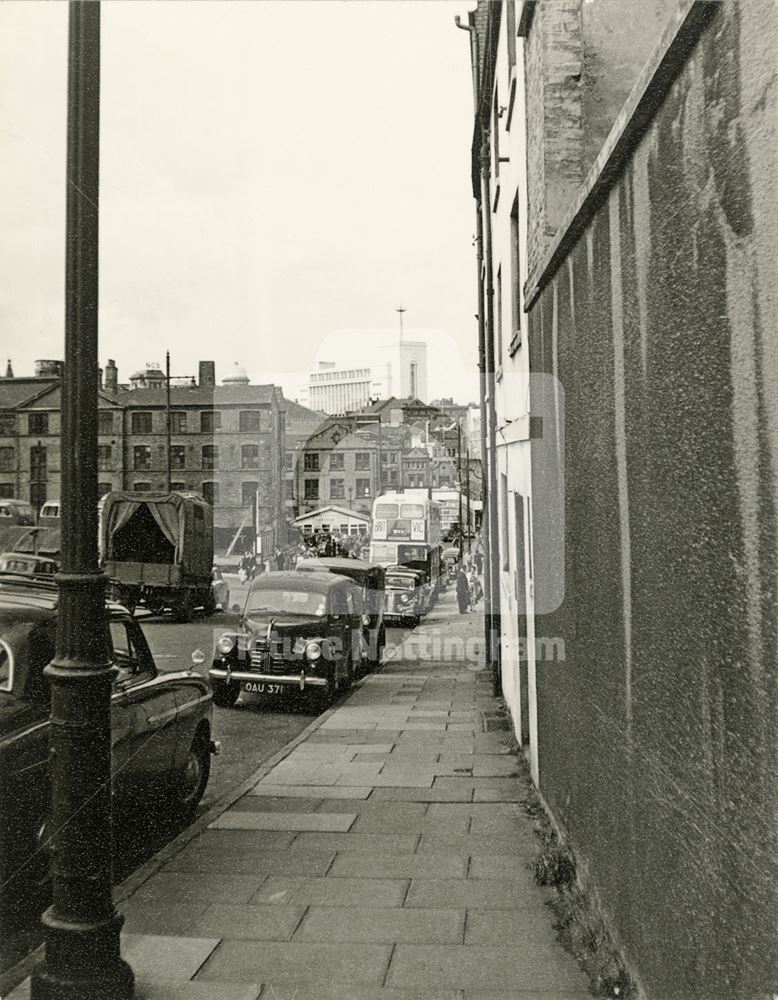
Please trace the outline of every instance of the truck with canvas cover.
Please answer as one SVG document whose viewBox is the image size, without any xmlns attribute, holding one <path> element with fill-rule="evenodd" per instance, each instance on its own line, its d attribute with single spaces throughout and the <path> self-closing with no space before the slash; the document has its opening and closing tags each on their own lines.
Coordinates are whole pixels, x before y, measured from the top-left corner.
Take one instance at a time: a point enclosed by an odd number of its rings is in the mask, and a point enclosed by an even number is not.
<svg viewBox="0 0 778 1000">
<path fill-rule="evenodd" d="M 189 621 L 196 606 L 210 614 L 215 609 L 210 585 L 213 562 L 213 515 L 211 507 L 197 494 L 116 491 L 107 495 L 103 501 L 100 526 L 103 567 L 109 579 L 109 598 L 116 600 L 132 612 L 141 602 L 154 614 L 170 607 L 175 621 Z"/>
</svg>

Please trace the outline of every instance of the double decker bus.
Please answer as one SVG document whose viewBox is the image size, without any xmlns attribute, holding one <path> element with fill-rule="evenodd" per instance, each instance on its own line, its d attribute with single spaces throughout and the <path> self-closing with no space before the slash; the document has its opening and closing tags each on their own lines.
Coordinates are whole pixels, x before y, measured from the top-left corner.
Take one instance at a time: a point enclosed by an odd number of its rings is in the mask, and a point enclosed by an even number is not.
<svg viewBox="0 0 778 1000">
<path fill-rule="evenodd" d="M 387 492 L 374 500 L 371 529 L 370 550 L 370 561 L 386 566 L 401 565 L 422 571 L 433 593 L 437 593 L 441 571 L 441 508 L 437 501 L 429 497 L 426 490 Z"/>
</svg>

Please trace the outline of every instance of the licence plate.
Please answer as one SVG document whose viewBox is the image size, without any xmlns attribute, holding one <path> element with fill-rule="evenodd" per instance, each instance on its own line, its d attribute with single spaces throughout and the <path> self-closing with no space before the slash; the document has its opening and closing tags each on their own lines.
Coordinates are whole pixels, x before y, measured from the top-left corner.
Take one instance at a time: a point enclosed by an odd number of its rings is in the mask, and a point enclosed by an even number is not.
<svg viewBox="0 0 778 1000">
<path fill-rule="evenodd" d="M 263 682 L 245 682 L 244 687 L 244 691 L 248 693 L 267 694 L 273 695 L 280 694 L 283 689 L 283 685 L 275 683 Z"/>
</svg>

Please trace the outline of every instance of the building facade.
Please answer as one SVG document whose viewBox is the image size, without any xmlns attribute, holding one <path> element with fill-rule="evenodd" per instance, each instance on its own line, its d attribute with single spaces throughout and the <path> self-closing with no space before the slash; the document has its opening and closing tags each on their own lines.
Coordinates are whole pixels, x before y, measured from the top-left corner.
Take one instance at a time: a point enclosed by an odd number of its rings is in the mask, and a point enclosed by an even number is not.
<svg viewBox="0 0 778 1000">
<path fill-rule="evenodd" d="M 485 338 L 483 427 L 487 495 L 496 494 L 497 510 L 488 536 L 502 638 L 501 683 L 518 738 L 527 742 L 534 779 L 576 859 L 579 882 L 591 889 L 643 993 L 650 1000 L 738 1000 L 769 994 L 778 980 L 778 957 L 771 928 L 778 922 L 778 736 L 778 569 L 778 398 L 772 390 L 778 359 L 776 280 L 778 95 L 774 86 L 778 10 L 770 0 L 742 4 L 624 0 L 617 5 L 560 0 L 517 3 L 480 3 L 470 18 L 476 105 L 472 166 L 479 227 L 480 314 Z M 528 641 L 516 647 L 515 620 L 524 624 Z"/>
</svg>

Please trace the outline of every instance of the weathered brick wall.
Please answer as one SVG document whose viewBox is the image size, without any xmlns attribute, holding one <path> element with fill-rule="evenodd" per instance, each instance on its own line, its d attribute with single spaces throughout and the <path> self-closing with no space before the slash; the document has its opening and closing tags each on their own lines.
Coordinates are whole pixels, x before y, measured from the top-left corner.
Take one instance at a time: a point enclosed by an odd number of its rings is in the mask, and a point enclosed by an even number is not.
<svg viewBox="0 0 778 1000">
<path fill-rule="evenodd" d="M 581 0 L 551 0 L 538 5 L 527 42 L 525 68 L 527 99 L 527 155 L 529 211 L 528 216 L 528 262 L 530 275 L 542 258 L 549 240 L 555 233 L 583 178 L 583 160 L 584 138 L 582 92 L 583 52 L 580 9 Z"/>
<path fill-rule="evenodd" d="M 566 661 L 537 664 L 538 749 L 541 791 L 575 846 L 650 1000 L 752 1000 L 775 993 L 778 982 L 778 827 L 778 731 L 778 395 L 774 390 L 778 361 L 778 143 L 778 92 L 775 87 L 778 13 L 774 0 L 751 0 L 717 5 L 691 53 L 674 55 L 681 66 L 665 98 L 652 102 L 653 117 L 610 190 L 593 210 L 585 230 L 529 311 L 532 370 L 557 373 L 564 388 L 565 597 L 560 610 L 536 618 L 536 634 L 565 639 Z M 549 571 L 541 544 L 559 530 L 533 440 L 533 531 L 537 596 Z M 547 413 L 555 401 L 540 399 L 533 384 L 533 408 Z"/>
</svg>

